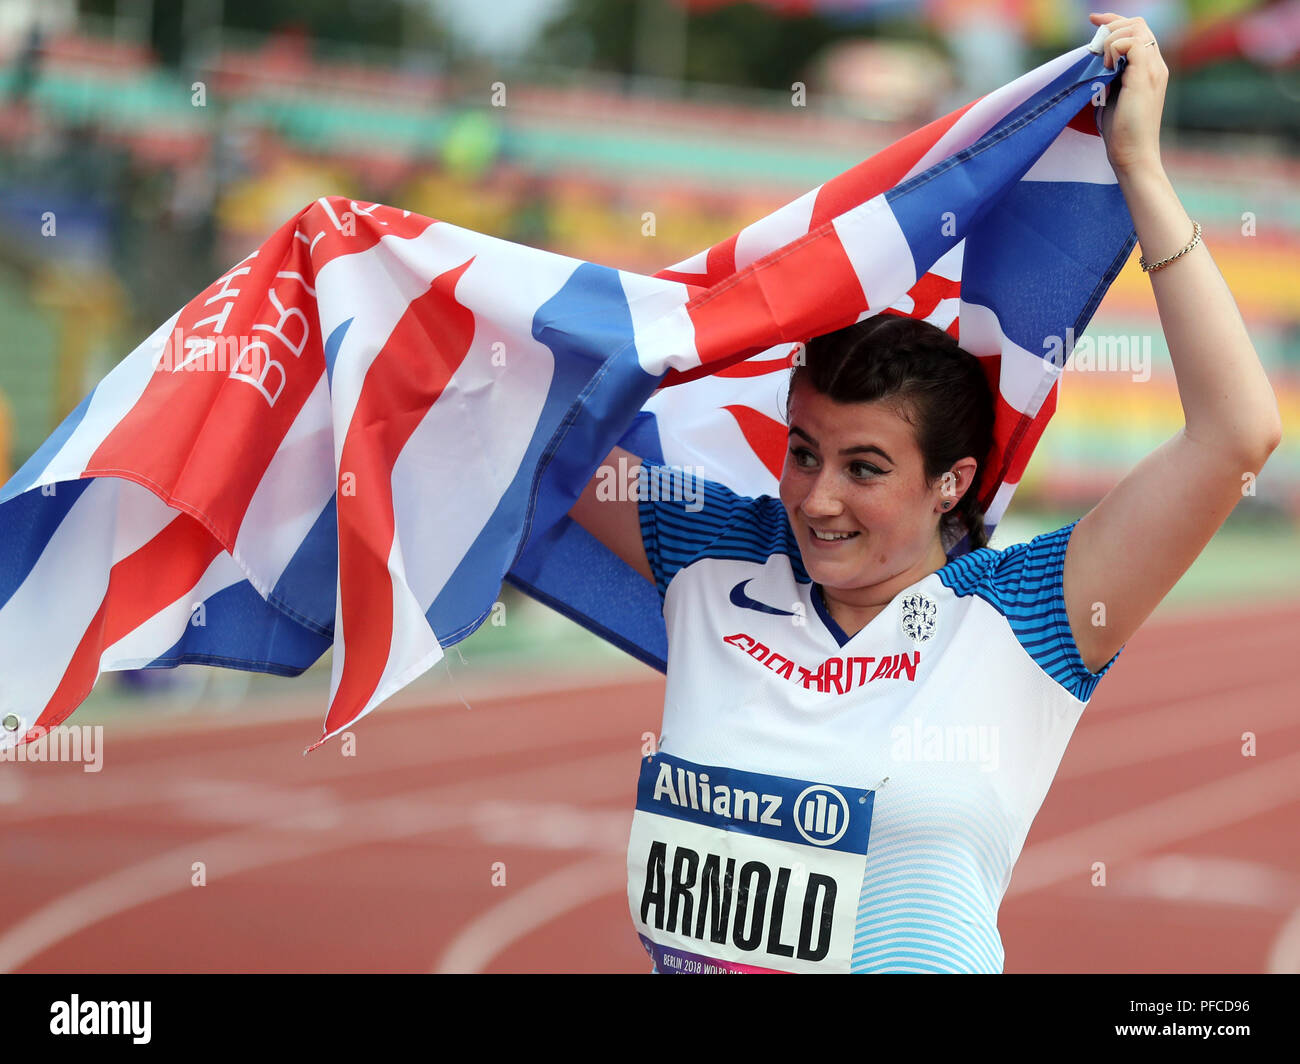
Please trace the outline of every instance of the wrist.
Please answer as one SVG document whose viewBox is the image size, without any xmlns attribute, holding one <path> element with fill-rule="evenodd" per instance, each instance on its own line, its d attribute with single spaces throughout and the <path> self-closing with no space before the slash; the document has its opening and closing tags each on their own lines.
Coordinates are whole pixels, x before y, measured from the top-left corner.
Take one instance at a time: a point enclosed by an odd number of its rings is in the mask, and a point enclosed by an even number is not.
<svg viewBox="0 0 1300 1064">
<path fill-rule="evenodd" d="M 1156 179 L 1163 180 L 1168 179 L 1161 160 L 1158 154 L 1120 164 L 1112 163 L 1112 168 L 1120 184 L 1140 182 L 1144 180 Z"/>
</svg>

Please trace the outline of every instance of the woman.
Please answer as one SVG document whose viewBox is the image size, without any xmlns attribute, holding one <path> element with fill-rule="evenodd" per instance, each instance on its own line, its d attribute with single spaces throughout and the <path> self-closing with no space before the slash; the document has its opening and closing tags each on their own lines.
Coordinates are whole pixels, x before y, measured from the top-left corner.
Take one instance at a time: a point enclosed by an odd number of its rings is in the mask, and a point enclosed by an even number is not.
<svg viewBox="0 0 1300 1064">
<path fill-rule="evenodd" d="M 669 636 L 666 704 L 659 751 L 644 760 L 629 851 L 629 899 L 636 928 L 659 971 L 1002 971 L 1003 951 L 995 920 L 1012 868 L 1082 710 L 1123 645 L 1205 547 L 1280 440 L 1279 409 L 1231 295 L 1162 169 L 1158 137 L 1167 70 L 1146 22 L 1106 13 L 1105 65 L 1127 57 L 1121 90 L 1101 114 L 1102 135 L 1135 225 L 1179 384 L 1186 427 L 1143 460 L 1086 515 L 1064 527 L 1000 552 L 987 548 L 973 489 L 989 447 L 993 403 L 976 359 L 931 325 L 885 314 L 813 340 L 791 377 L 788 451 L 777 498 L 747 499 L 709 482 L 699 512 L 670 501 L 599 501 L 594 480 L 570 514 L 661 591 Z M 949 562 L 947 550 L 968 532 L 973 550 Z M 619 450 L 608 461 L 641 461 Z"/>
</svg>

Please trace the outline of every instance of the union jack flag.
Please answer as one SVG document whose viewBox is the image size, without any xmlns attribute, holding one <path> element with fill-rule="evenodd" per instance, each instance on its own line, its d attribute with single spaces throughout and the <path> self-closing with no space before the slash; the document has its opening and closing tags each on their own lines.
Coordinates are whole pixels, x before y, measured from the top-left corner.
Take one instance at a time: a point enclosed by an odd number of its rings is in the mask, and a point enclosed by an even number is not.
<svg viewBox="0 0 1300 1064">
<path fill-rule="evenodd" d="M 1134 244 L 1132 224 L 1097 130 L 1096 105 L 1115 74 L 1090 47 L 1080 47 L 925 127 L 700 254 L 648 278 L 505 241 L 390 207 L 333 197 L 312 203 L 168 320 L 95 388 L 0 493 L 0 749 L 36 737 L 74 711 L 104 671 L 200 663 L 295 676 L 334 646 L 331 698 L 319 746 L 415 678 L 485 621 L 505 579 L 655 667 L 665 668 L 666 638 L 657 591 L 566 516 L 613 444 L 668 466 L 695 467 L 741 494 L 775 493 L 784 444 L 783 391 L 797 343 L 888 309 L 944 327 L 983 362 L 997 398 L 994 450 L 978 488 L 990 531 L 1001 517 L 1056 403 L 1061 337 L 1080 335 Z"/>
</svg>

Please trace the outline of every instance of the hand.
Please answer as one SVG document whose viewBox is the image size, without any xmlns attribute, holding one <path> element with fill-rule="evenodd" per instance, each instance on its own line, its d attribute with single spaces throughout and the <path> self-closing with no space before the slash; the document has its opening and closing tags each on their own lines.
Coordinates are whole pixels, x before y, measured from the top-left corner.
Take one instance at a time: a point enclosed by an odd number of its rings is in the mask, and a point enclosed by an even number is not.
<svg viewBox="0 0 1300 1064">
<path fill-rule="evenodd" d="M 1148 168 L 1161 169 L 1159 131 L 1169 73 L 1153 34 L 1143 18 L 1125 18 L 1112 13 L 1094 14 L 1088 17 L 1095 26 L 1107 26 L 1109 33 L 1103 47 L 1105 67 L 1113 68 L 1119 55 L 1126 56 L 1126 67 L 1119 79 L 1119 89 L 1112 81 L 1110 96 L 1100 115 L 1100 127 L 1110 163 L 1118 176 Z"/>
</svg>

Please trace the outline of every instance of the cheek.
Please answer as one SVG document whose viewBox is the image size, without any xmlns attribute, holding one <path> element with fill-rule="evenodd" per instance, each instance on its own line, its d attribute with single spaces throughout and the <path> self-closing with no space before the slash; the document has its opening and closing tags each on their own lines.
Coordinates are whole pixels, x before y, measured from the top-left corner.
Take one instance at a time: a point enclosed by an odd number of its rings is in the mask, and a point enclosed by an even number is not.
<svg viewBox="0 0 1300 1064">
<path fill-rule="evenodd" d="M 805 496 L 805 492 L 800 486 L 797 477 L 790 476 L 789 459 L 787 459 L 787 466 L 783 471 L 779 486 L 778 496 L 788 511 L 796 509 Z"/>
</svg>

